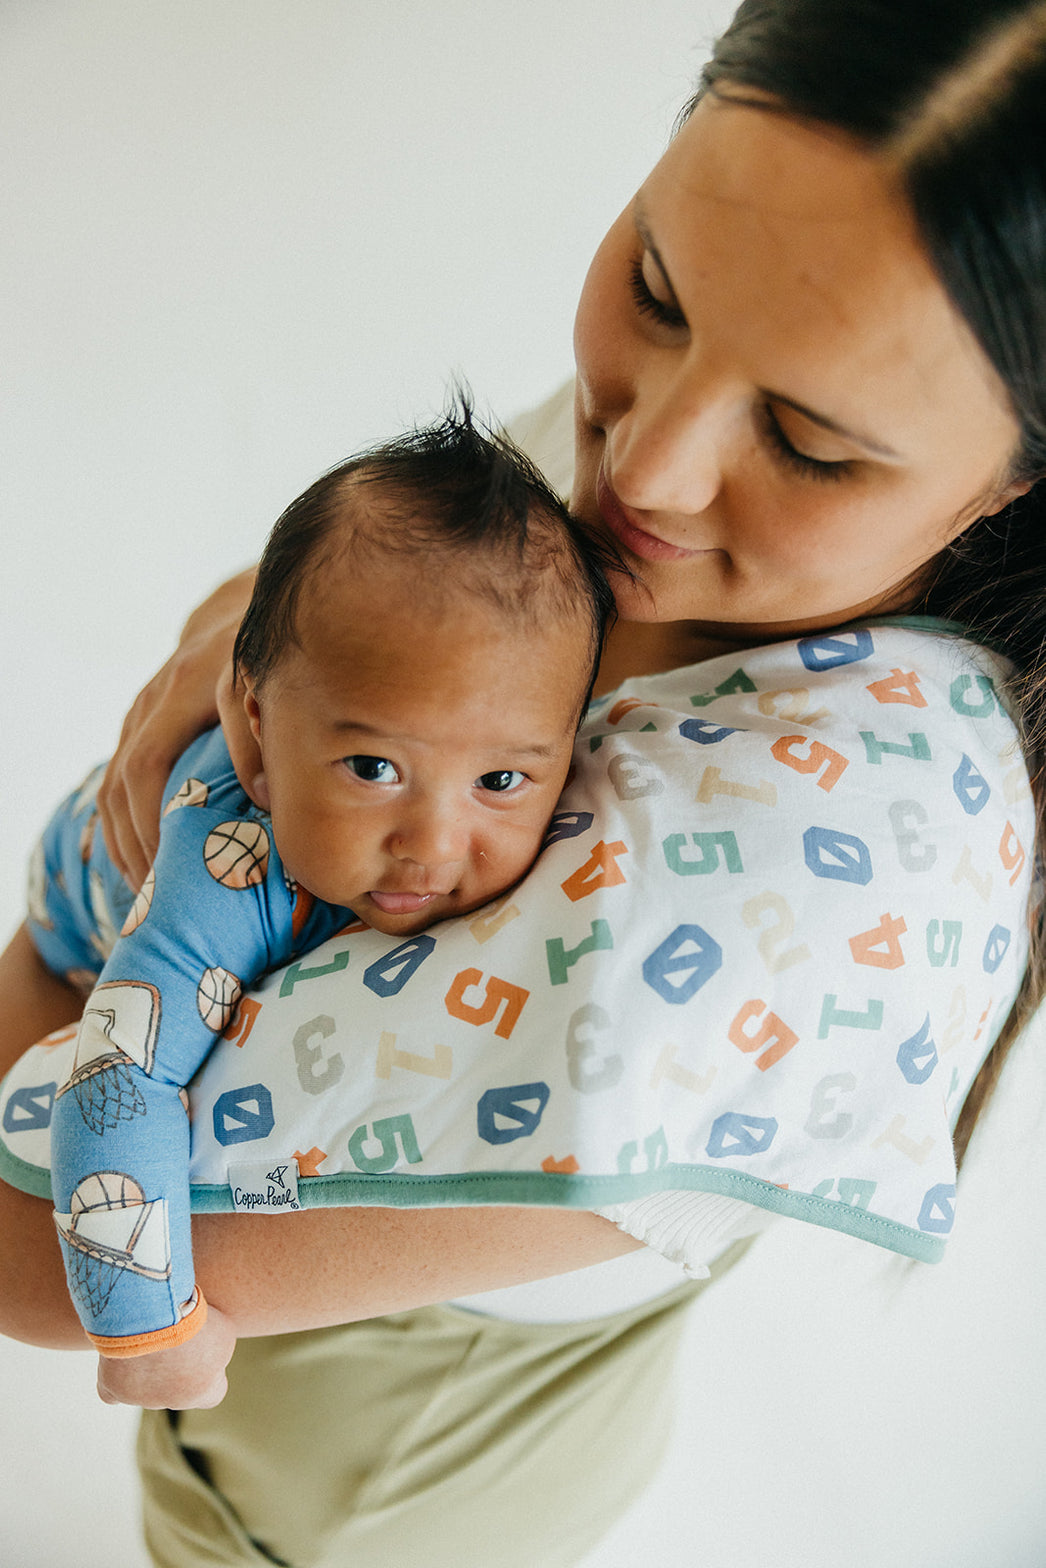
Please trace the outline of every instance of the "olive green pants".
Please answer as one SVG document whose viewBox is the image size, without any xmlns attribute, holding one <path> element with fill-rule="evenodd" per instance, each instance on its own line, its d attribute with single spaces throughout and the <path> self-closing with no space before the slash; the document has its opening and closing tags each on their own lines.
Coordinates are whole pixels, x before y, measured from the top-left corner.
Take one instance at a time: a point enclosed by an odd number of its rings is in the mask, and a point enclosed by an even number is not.
<svg viewBox="0 0 1046 1568">
<path fill-rule="evenodd" d="M 144 1414 L 139 1444 L 147 1544 L 158 1568 L 235 1568 L 277 1562 L 304 1568 L 561 1568 L 580 1560 L 642 1489 L 657 1467 L 671 1429 L 676 1351 L 688 1304 L 711 1282 L 690 1283 L 628 1312 L 572 1324 L 524 1325 L 441 1305 L 322 1331 L 241 1342 L 229 1368 L 229 1394 L 216 1410 Z M 746 1249 L 742 1242 L 716 1263 L 714 1279 Z"/>
</svg>

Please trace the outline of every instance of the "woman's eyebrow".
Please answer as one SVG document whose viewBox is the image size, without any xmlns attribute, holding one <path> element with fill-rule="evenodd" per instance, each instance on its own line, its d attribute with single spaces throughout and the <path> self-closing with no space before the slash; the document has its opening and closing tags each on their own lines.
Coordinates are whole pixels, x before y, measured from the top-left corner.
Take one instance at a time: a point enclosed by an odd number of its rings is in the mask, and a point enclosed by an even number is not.
<svg viewBox="0 0 1046 1568">
<path fill-rule="evenodd" d="M 764 397 L 769 401 L 780 403 L 796 412 L 813 423 L 856 444 L 877 455 L 889 460 L 902 461 L 901 455 L 888 446 L 850 428 L 782 393 L 769 389 L 762 389 Z"/>
<path fill-rule="evenodd" d="M 821 413 L 782 393 L 769 389 L 762 389 L 762 395 L 770 401 L 781 403 L 815 424 L 856 444 L 873 454 L 892 461 L 903 461 L 902 455 L 883 443 Z M 677 308 L 681 308 L 666 266 L 655 243 L 641 203 L 641 196 L 637 194 L 633 207 L 633 221 L 638 236 L 660 273 L 665 286 Z"/>
<path fill-rule="evenodd" d="M 651 257 L 660 272 L 666 288 L 676 302 L 676 294 L 664 262 L 654 241 L 641 205 L 641 198 L 637 194 L 633 208 L 633 217 L 634 225 L 646 251 Z"/>
</svg>

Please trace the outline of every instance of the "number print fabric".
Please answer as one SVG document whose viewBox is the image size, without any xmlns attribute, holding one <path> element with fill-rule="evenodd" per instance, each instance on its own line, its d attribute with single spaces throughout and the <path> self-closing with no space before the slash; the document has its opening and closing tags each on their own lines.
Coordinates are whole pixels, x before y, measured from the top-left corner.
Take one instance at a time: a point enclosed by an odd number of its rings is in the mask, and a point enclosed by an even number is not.
<svg viewBox="0 0 1046 1568">
<path fill-rule="evenodd" d="M 498 904 L 400 943 L 365 929 L 337 937 L 256 988 L 191 1088 L 195 1206 L 228 1209 L 235 1194 L 296 1163 L 302 1204 L 404 1205 L 518 1202 L 597 1207 L 669 1188 L 725 1193 L 933 1261 L 953 1223 L 955 1186 L 949 1132 L 977 1069 L 1008 1013 L 1025 967 L 1034 821 L 1026 770 L 999 694 L 1002 668 L 989 654 L 930 625 L 882 623 L 769 647 L 629 683 L 593 709 L 579 736 L 575 771 L 534 872 Z M 30 1104 L 44 1069 L 25 1059 L 7 1086 L 2 1116 L 7 1149 L 30 1169 L 46 1166 L 46 1131 L 12 1107 Z"/>
</svg>

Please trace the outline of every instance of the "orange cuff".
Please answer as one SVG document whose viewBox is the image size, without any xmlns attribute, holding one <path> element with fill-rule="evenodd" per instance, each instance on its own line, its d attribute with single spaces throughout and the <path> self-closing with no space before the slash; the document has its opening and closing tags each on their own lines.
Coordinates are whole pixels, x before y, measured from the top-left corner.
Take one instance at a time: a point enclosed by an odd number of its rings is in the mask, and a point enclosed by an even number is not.
<svg viewBox="0 0 1046 1568">
<path fill-rule="evenodd" d="M 187 1342 L 201 1330 L 207 1320 L 207 1305 L 203 1295 L 197 1286 L 194 1304 L 186 1315 L 176 1324 L 164 1329 L 138 1335 L 111 1337 L 88 1334 L 89 1339 L 102 1356 L 112 1359 L 128 1359 L 175 1347 Z"/>
</svg>

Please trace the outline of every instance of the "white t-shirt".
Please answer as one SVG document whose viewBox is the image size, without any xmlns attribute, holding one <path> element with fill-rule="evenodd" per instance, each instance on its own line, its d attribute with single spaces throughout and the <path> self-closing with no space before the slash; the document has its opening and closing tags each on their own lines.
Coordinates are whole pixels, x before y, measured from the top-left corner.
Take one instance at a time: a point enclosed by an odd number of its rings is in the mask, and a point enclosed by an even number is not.
<svg viewBox="0 0 1046 1568">
<path fill-rule="evenodd" d="M 667 1191 L 597 1211 L 645 1244 L 644 1249 L 560 1276 L 458 1299 L 455 1305 L 516 1321 L 544 1322 L 573 1321 L 627 1310 L 677 1287 L 687 1278 L 707 1278 L 709 1265 L 736 1240 L 763 1230 L 776 1216 L 735 1199 L 707 1193 Z M 572 487 L 574 459 L 573 384 L 571 380 L 537 408 L 524 413 L 508 425 L 508 434 L 533 460 L 556 491 L 567 498 Z"/>
</svg>

